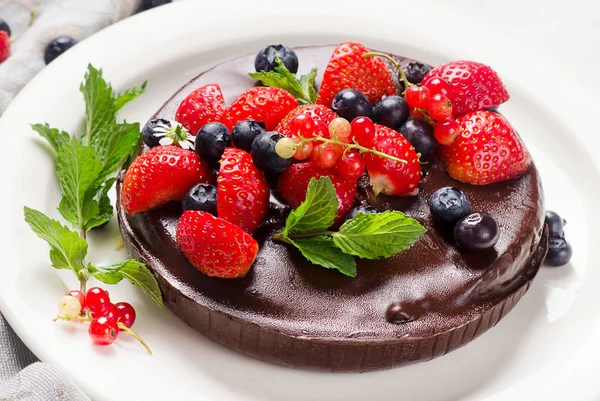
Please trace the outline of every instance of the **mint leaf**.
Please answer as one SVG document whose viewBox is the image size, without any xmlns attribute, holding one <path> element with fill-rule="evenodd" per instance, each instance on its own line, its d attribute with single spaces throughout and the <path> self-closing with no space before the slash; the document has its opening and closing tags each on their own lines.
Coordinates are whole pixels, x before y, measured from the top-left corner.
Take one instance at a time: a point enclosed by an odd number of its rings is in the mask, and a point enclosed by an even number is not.
<svg viewBox="0 0 600 401">
<path fill-rule="evenodd" d="M 53 149 L 58 153 L 63 144 L 71 140 L 70 136 L 67 132 L 59 130 L 55 128 L 50 128 L 48 124 L 34 124 L 30 127 L 35 131 L 39 133 L 39 135 L 46 139 Z"/>
<path fill-rule="evenodd" d="M 80 89 L 84 96 L 86 105 L 86 134 L 83 138 L 82 142 L 86 144 L 94 142 L 96 138 L 103 130 L 110 129 L 115 123 L 116 107 L 113 90 L 110 84 L 105 81 L 102 76 L 102 71 L 95 68 L 90 64 L 84 78 L 84 82 L 81 84 Z"/>
<path fill-rule="evenodd" d="M 77 273 L 83 268 L 83 260 L 87 253 L 87 242 L 79 237 L 77 233 L 72 231 L 55 220 L 48 217 L 39 211 L 26 207 L 24 207 L 25 220 L 36 234 L 50 245 L 50 258 L 53 266 L 58 269 L 69 269 Z"/>
<path fill-rule="evenodd" d="M 91 264 L 88 264 L 87 270 L 91 273 L 93 277 L 105 284 L 114 285 L 118 283 L 123 280 L 123 276 L 119 271 L 123 264 L 130 262 L 126 261 L 103 267 L 95 266 Z"/>
<path fill-rule="evenodd" d="M 324 267 L 328 269 L 335 269 L 346 276 L 355 277 L 357 273 L 355 260 L 352 256 L 344 253 L 337 247 L 331 237 L 323 236 L 291 240 L 293 245 L 297 247 L 306 259 L 313 263 Z"/>
<path fill-rule="evenodd" d="M 145 81 L 140 88 L 134 87 L 129 89 L 124 93 L 118 95 L 115 101 L 115 108 L 117 112 L 123 108 L 124 106 L 144 93 L 147 85 L 147 81 Z"/>
<path fill-rule="evenodd" d="M 85 222 L 85 227 L 86 231 L 110 221 L 114 214 L 114 210 L 112 205 L 108 196 L 108 192 L 112 187 L 117 178 L 113 177 L 104 182 L 98 189 L 94 197 L 94 201 L 98 203 L 98 213 Z"/>
<path fill-rule="evenodd" d="M 304 94 L 307 95 L 311 103 L 315 103 L 317 98 L 317 93 L 315 87 L 315 81 L 317 74 L 317 67 L 313 67 L 309 73 L 301 76 L 299 80 L 300 85 Z"/>
<path fill-rule="evenodd" d="M 102 131 L 93 139 L 90 145 L 95 151 L 96 154 L 102 163 L 102 170 L 97 180 L 102 180 L 117 170 L 126 160 L 132 153 L 137 151 L 141 139 L 139 123 L 129 124 L 124 122 L 123 124 L 113 125 Z"/>
<path fill-rule="evenodd" d="M 389 211 L 384 213 L 370 214 L 361 213 L 343 224 L 337 232 L 331 234 L 334 242 L 344 253 L 368 259 L 376 259 L 382 257 L 389 257 L 405 250 L 417 241 L 426 230 L 415 220 L 398 211 Z"/>
<path fill-rule="evenodd" d="M 316 233 L 327 230 L 333 223 L 336 216 L 338 205 L 337 195 L 334 187 L 329 177 L 322 177 L 319 179 L 312 178 L 309 183 L 305 199 L 300 206 L 291 212 L 286 221 L 286 225 L 282 235 L 285 237 L 298 233 Z"/>
<path fill-rule="evenodd" d="M 307 88 L 305 89 L 301 81 L 296 78 L 295 74 L 291 73 L 285 66 L 280 58 L 276 55 L 274 60 L 276 65 L 275 69 L 271 71 L 263 71 L 247 74 L 254 79 L 262 81 L 263 85 L 282 89 L 286 90 L 296 98 L 300 104 L 305 104 L 313 103 L 316 99 L 316 92 L 314 95 L 314 100 L 311 96 L 311 91 Z M 307 77 L 303 77 L 305 81 L 304 85 L 307 86 L 313 73 L 313 71 L 310 72 Z M 315 67 L 312 82 L 312 89 L 314 93 L 314 79 L 316 76 L 316 69 Z"/>
</svg>

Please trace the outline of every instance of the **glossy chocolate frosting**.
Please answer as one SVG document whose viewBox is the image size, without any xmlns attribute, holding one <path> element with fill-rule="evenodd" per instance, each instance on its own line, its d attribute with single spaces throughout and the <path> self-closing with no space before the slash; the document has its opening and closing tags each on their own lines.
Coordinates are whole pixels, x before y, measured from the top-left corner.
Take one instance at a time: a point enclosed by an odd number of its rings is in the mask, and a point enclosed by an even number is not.
<svg viewBox="0 0 600 401">
<path fill-rule="evenodd" d="M 268 221 L 254 234 L 261 247 L 254 265 L 246 277 L 234 281 L 207 277 L 191 266 L 177 248 L 174 235 L 182 207 L 176 202 L 148 212 L 128 215 L 119 207 L 119 219 L 126 246 L 132 255 L 147 262 L 158 278 L 166 305 L 189 325 L 223 345 L 255 358 L 288 366 L 335 371 L 364 371 L 381 369 L 436 357 L 465 344 L 498 322 L 516 303 L 527 290 L 545 256 L 547 244 L 543 223 L 543 194 L 538 173 L 533 164 L 523 176 L 509 181 L 485 186 L 474 186 L 457 182 L 449 177 L 437 159 L 431 158 L 423 167 L 425 176 L 420 185 L 420 194 L 415 197 L 374 196 L 363 178 L 359 183 L 357 203 L 368 203 L 380 210 L 400 210 L 420 221 L 428 231 L 412 248 L 393 257 L 374 261 L 357 260 L 358 277 L 350 278 L 307 262 L 294 247 L 270 240 L 271 235 L 282 230 L 281 208 L 274 202 Z M 434 224 L 427 204 L 433 192 L 443 186 L 458 186 L 471 201 L 473 211 L 489 213 L 500 224 L 500 239 L 492 250 L 476 253 L 459 252 L 447 230 Z M 178 104 L 192 89 L 218 81 L 228 102 L 256 83 L 245 74 L 253 69 L 253 56 L 247 56 L 222 64 L 203 74 L 182 88 L 156 115 L 162 118 L 173 119 Z M 317 65 L 322 72 L 334 47 L 324 46 L 297 49 L 302 73 Z"/>
</svg>

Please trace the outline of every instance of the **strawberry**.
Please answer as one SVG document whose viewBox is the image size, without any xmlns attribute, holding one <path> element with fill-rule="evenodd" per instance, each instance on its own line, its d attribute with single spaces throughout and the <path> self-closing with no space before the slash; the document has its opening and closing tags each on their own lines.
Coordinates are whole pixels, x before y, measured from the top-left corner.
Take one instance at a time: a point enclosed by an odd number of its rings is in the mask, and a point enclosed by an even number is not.
<svg viewBox="0 0 600 401">
<path fill-rule="evenodd" d="M 255 259 L 259 248 L 258 243 L 248 234 L 240 228 L 222 219 L 205 212 L 188 210 L 184 212 L 177 226 L 176 239 L 178 246 L 187 259 L 197 269 L 210 277 L 231 278 L 239 278 L 245 276 Z"/>
<path fill-rule="evenodd" d="M 11 45 L 9 36 L 7 32 L 3 30 L 0 30 L 0 64 L 4 61 L 9 57 Z"/>
<path fill-rule="evenodd" d="M 181 200 L 188 190 L 197 183 L 209 183 L 212 179 L 212 172 L 195 152 L 175 146 L 157 146 L 137 157 L 128 169 L 125 175 L 120 196 L 121 203 L 126 213 L 131 214 L 145 211 L 164 204 L 168 202 Z"/>
<path fill-rule="evenodd" d="M 311 105 L 302 105 L 297 107 L 287 114 L 279 123 L 275 129 L 275 131 L 280 133 L 285 136 L 290 137 L 297 136 L 297 132 L 291 132 L 289 125 L 291 120 L 295 117 L 301 114 L 307 115 L 317 122 L 319 121 L 323 122 L 327 127 L 331 121 L 337 117 L 337 114 L 327 107 L 320 105 L 313 104 Z M 328 132 L 324 137 L 329 137 Z"/>
<path fill-rule="evenodd" d="M 493 69 L 486 65 L 480 63 L 469 61 L 454 61 L 439 66 L 430 71 L 422 81 L 422 85 L 428 86 L 429 82 L 435 78 L 440 78 L 445 80 L 449 83 L 451 88 L 448 96 L 452 103 L 454 114 L 460 114 L 472 111 L 475 111 L 500 105 L 509 99 L 509 95 L 498 75 Z"/>
<path fill-rule="evenodd" d="M 530 155 L 514 129 L 504 117 L 497 113 L 486 111 L 476 111 L 457 117 L 456 121 L 459 126 L 459 136 L 451 145 L 439 147 L 439 155 L 449 175 L 456 180 L 476 185 L 483 185 L 511 179 L 524 173 L 531 164 Z"/>
<path fill-rule="evenodd" d="M 231 130 L 232 126 L 227 115 L 227 108 L 219 84 L 207 84 L 195 90 L 186 97 L 180 104 L 177 110 L 175 119 L 185 127 L 192 135 L 196 135 L 200 129 L 206 124 L 210 122 L 220 122 L 224 124 Z"/>
<path fill-rule="evenodd" d="M 385 95 L 393 95 L 395 91 L 392 75 L 384 62 L 376 57 L 361 57 L 370 50 L 360 44 L 355 42 L 343 42 L 335 49 L 325 71 L 316 103 L 331 107 L 333 99 L 337 93 L 344 89 L 351 88 L 364 93 L 371 103 L 377 102 Z"/>
<path fill-rule="evenodd" d="M 220 163 L 220 168 L 218 176 L 217 213 L 219 217 L 232 223 L 250 233 L 254 232 L 265 217 L 268 211 L 270 194 L 268 184 L 264 175 L 254 164 L 251 155 L 242 150 L 234 148 L 226 148 Z"/>
<path fill-rule="evenodd" d="M 368 143 L 362 145 L 407 161 L 407 163 L 403 163 L 369 153 L 364 153 L 364 157 L 372 188 L 376 196 L 380 193 L 388 195 L 416 195 L 418 192 L 418 184 L 422 176 L 420 162 L 413 146 L 399 133 L 387 127 L 376 124 L 375 134 L 372 138 L 368 139 Z"/>
<path fill-rule="evenodd" d="M 267 131 L 273 130 L 282 119 L 292 110 L 299 105 L 297 101 L 289 92 L 282 89 L 266 87 L 254 87 L 245 92 L 233 101 L 228 112 L 229 118 L 234 126 L 238 121 L 249 120 L 254 120 L 265 124 Z"/>
<path fill-rule="evenodd" d="M 348 211 L 352 208 L 356 194 L 356 180 L 346 180 L 341 177 L 335 169 L 325 170 L 321 170 L 316 168 L 309 163 L 300 163 L 292 165 L 280 175 L 278 182 L 278 188 L 285 201 L 293 208 L 297 208 L 305 199 L 309 183 L 311 179 L 326 176 L 330 178 L 335 188 L 338 199 L 338 207 L 336 223 L 341 222 Z"/>
</svg>

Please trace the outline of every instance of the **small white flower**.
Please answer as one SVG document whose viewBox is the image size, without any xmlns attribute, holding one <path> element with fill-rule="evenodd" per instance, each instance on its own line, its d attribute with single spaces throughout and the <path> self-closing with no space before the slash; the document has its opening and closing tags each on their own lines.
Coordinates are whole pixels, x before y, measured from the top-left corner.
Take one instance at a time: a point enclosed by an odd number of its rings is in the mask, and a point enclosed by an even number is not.
<svg viewBox="0 0 600 401">
<path fill-rule="evenodd" d="M 165 137 L 160 139 L 159 143 L 161 146 L 165 146 L 172 145 L 174 142 L 173 138 Z"/>
</svg>

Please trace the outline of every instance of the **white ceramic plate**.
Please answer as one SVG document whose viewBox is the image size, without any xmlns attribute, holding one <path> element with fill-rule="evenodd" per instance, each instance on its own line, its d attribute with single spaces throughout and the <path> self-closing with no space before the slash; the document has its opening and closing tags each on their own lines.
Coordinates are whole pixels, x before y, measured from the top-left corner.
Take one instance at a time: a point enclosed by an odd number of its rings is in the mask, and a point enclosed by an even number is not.
<svg viewBox="0 0 600 401">
<path fill-rule="evenodd" d="M 380 400 L 597 400 L 600 395 L 596 374 L 600 371 L 600 290 L 600 270 L 593 262 L 600 245 L 598 203 L 599 195 L 599 143 L 594 116 L 600 115 L 600 108 L 584 88 L 563 85 L 549 62 L 473 23 L 469 17 L 444 9 L 426 9 L 414 1 L 349 1 L 304 1 L 300 4 L 264 1 L 225 0 L 207 2 L 184 1 L 135 16 L 90 38 L 54 62 L 25 88 L 1 119 L 0 176 L 4 190 L 0 203 L 4 218 L 1 227 L 0 308 L 17 333 L 41 360 L 58 365 L 95 400 L 139 399 L 144 400 L 186 399 L 239 401 L 260 400 L 340 400 L 349 401 Z M 296 371 L 259 362 L 228 350 L 194 332 L 168 311 L 160 311 L 135 289 L 125 283 L 110 289 L 113 298 L 131 301 L 139 311 L 136 328 L 153 348 L 154 356 L 148 356 L 132 338 L 121 338 L 111 347 L 94 347 L 82 325 L 52 323 L 59 297 L 76 284 L 70 272 L 56 271 L 49 266 L 47 245 L 33 235 L 22 219 L 23 204 L 57 216 L 58 190 L 49 153 L 27 124 L 43 122 L 75 133 L 82 128 L 84 106 L 78 87 L 88 62 L 103 69 L 118 91 L 149 78 L 149 92 L 122 113 L 129 120 L 144 121 L 176 90 L 189 79 L 220 61 L 255 52 L 262 44 L 283 42 L 291 45 L 328 44 L 357 39 L 371 47 L 417 58 L 435 64 L 451 59 L 475 59 L 496 67 L 513 96 L 502 108 L 524 138 L 543 176 L 548 207 L 560 211 L 568 220 L 567 232 L 575 252 L 572 264 L 560 269 L 543 269 L 528 294 L 499 325 L 464 348 L 436 360 L 394 370 L 365 374 L 332 374 Z M 107 231 L 90 235 L 92 262 L 111 262 L 127 256 L 114 248 L 119 231 L 114 220 Z"/>
</svg>

